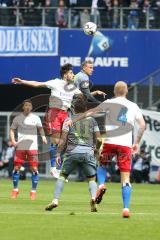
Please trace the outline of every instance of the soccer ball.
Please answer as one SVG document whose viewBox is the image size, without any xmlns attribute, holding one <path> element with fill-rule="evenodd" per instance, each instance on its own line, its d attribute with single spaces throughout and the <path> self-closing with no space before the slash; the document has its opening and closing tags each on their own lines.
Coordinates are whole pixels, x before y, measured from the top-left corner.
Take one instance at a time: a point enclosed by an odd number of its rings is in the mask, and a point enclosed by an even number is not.
<svg viewBox="0 0 160 240">
<path fill-rule="evenodd" d="M 85 34 L 90 35 L 94 35 L 96 33 L 97 29 L 97 25 L 95 23 L 91 22 L 87 22 L 87 24 L 86 22 L 83 28 Z"/>
</svg>

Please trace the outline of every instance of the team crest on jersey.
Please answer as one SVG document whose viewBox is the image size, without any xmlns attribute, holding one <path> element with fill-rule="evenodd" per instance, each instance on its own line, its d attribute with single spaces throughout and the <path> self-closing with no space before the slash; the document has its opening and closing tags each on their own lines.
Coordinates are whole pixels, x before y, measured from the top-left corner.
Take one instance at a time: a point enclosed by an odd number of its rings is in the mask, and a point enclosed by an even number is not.
<svg viewBox="0 0 160 240">
<path fill-rule="evenodd" d="M 74 83 L 70 83 L 68 85 L 67 83 L 64 87 L 64 90 L 69 92 L 74 90 L 75 88 L 76 90 L 76 85 L 75 87 Z"/>
<path fill-rule="evenodd" d="M 89 87 L 89 81 L 85 81 L 81 82 L 81 88 L 85 89 Z"/>
</svg>

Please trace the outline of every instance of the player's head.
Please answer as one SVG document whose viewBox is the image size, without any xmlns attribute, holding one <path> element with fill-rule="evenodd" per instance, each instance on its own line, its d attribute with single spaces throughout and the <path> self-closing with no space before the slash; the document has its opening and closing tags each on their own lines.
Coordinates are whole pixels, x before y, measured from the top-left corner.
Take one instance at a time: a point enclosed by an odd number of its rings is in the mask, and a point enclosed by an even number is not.
<svg viewBox="0 0 160 240">
<path fill-rule="evenodd" d="M 29 114 L 32 110 L 33 106 L 32 107 L 32 103 L 30 99 L 27 99 L 23 101 L 22 105 L 22 109 L 25 114 Z"/>
<path fill-rule="evenodd" d="M 92 76 L 93 70 L 93 62 L 91 60 L 87 60 L 83 62 L 82 61 L 81 67 L 82 71 L 86 73 L 86 74 L 90 76 L 91 74 Z"/>
<path fill-rule="evenodd" d="M 126 83 L 123 81 L 119 81 L 115 84 L 114 89 L 114 93 L 116 97 L 121 96 L 126 96 L 128 92 L 128 88 Z"/>
<path fill-rule="evenodd" d="M 68 81 L 73 81 L 74 75 L 72 68 L 73 68 L 71 64 L 68 63 L 68 64 L 63 65 L 60 70 L 60 74 L 62 79 Z"/>
<path fill-rule="evenodd" d="M 73 104 L 74 108 L 74 112 L 77 113 L 82 113 L 86 111 L 87 109 L 87 101 L 86 97 L 82 94 L 78 94 L 74 100 Z"/>
</svg>

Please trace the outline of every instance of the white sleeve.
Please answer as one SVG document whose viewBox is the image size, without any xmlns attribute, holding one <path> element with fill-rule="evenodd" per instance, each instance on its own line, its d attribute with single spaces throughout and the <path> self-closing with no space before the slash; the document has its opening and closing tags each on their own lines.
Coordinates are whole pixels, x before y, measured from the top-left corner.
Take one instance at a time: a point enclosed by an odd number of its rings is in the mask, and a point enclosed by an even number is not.
<svg viewBox="0 0 160 240">
<path fill-rule="evenodd" d="M 93 117 L 93 120 L 94 132 L 100 132 L 97 122 Z"/>
<path fill-rule="evenodd" d="M 82 94 L 82 92 L 77 88 L 76 87 L 74 94 L 74 95 L 78 94 Z"/>
<path fill-rule="evenodd" d="M 38 127 L 42 127 L 42 123 L 40 118 L 41 117 L 37 116 L 37 121 L 36 126 Z"/>
<path fill-rule="evenodd" d="M 94 127 L 94 132 L 100 132 L 99 127 L 97 126 Z"/>
<path fill-rule="evenodd" d="M 57 79 L 53 79 L 55 80 L 50 80 L 46 82 L 45 83 L 47 88 L 51 89 L 55 89 L 57 87 L 57 83 L 60 81 Z M 57 80 L 58 80 L 58 81 L 57 82 Z"/>
<path fill-rule="evenodd" d="M 139 105 L 135 104 L 135 119 L 137 120 L 143 117 L 143 116 L 141 109 L 137 106 Z"/>
<path fill-rule="evenodd" d="M 106 100 L 105 101 L 99 104 L 98 107 L 99 108 L 103 109 L 102 110 L 102 111 L 106 111 L 106 110 L 108 107 L 107 103 L 110 101 Z"/>
<path fill-rule="evenodd" d="M 17 129 L 18 127 L 18 120 L 16 116 L 13 120 L 13 121 L 10 128 L 13 129 Z"/>
</svg>

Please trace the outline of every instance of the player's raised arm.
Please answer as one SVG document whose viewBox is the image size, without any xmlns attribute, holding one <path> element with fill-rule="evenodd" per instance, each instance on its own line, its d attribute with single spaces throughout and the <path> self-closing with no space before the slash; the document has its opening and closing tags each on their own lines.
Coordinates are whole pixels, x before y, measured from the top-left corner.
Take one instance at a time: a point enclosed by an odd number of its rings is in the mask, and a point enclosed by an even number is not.
<svg viewBox="0 0 160 240">
<path fill-rule="evenodd" d="M 79 116 L 75 118 L 74 119 L 73 121 L 71 120 L 66 121 L 65 124 L 65 125 L 70 126 L 71 126 L 78 121 L 80 121 L 82 119 L 92 116 L 97 113 L 103 111 L 99 106 L 96 107 L 91 109 L 85 112 Z"/>
<path fill-rule="evenodd" d="M 98 90 L 91 92 L 91 93 L 93 96 L 97 95 L 101 95 L 105 98 L 107 94 L 105 92 Z"/>
<path fill-rule="evenodd" d="M 25 80 L 18 78 L 13 78 L 12 81 L 12 83 L 16 84 L 20 84 L 32 87 L 47 87 L 45 82 L 31 81 Z"/>
<path fill-rule="evenodd" d="M 87 100 L 92 101 L 90 102 L 100 103 L 102 103 L 94 97 L 96 94 L 95 92 L 97 91 L 91 93 L 89 88 L 81 88 L 82 93 L 86 96 Z"/>
</svg>

